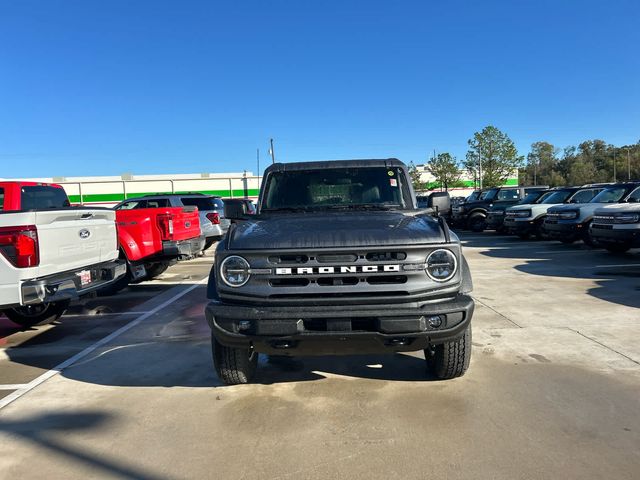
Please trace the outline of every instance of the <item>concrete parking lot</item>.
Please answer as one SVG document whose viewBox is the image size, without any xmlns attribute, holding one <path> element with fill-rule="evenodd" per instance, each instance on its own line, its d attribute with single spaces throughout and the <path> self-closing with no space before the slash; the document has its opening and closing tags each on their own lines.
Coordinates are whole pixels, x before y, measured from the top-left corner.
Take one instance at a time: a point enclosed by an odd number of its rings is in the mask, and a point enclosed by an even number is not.
<svg viewBox="0 0 640 480">
<path fill-rule="evenodd" d="M 210 478 L 222 479 L 433 478 L 538 479 L 542 478 L 631 479 L 640 478 L 640 251 L 617 256 L 579 244 L 569 246 L 487 234 L 462 234 L 475 285 L 474 349 L 470 371 L 460 379 L 439 382 L 426 377 L 422 354 L 383 356 L 322 357 L 262 360 L 255 385 L 223 387 L 212 370 L 208 328 L 203 316 L 206 278 L 211 264 L 211 256 L 175 265 L 157 280 L 133 286 L 121 295 L 95 299 L 73 308 L 58 324 L 22 332 L 0 317 L 0 478 L 132 478 L 155 479 Z"/>
</svg>

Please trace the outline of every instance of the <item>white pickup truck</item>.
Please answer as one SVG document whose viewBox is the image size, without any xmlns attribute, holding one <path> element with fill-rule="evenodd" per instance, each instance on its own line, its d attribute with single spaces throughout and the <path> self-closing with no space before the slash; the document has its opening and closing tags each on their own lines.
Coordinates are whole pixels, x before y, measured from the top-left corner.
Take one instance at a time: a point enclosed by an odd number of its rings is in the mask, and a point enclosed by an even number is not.
<svg viewBox="0 0 640 480">
<path fill-rule="evenodd" d="M 127 271 L 124 262 L 118 259 L 118 244 L 114 211 L 100 208 L 71 207 L 64 191 L 59 185 L 28 182 L 0 182 L 0 309 L 11 321 L 23 326 L 31 326 L 49 323 L 62 315 L 71 300 L 110 284 L 121 277 Z"/>
</svg>

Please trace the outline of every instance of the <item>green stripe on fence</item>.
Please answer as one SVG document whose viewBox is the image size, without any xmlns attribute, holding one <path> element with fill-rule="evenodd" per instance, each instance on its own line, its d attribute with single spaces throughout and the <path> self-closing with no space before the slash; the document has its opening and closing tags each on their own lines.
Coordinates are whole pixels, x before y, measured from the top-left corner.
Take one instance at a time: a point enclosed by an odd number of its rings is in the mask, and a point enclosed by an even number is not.
<svg viewBox="0 0 640 480">
<path fill-rule="evenodd" d="M 82 199 L 80 195 L 69 195 L 70 202 L 75 203 L 86 203 L 109 202 L 119 202 L 125 199 L 124 193 L 106 193 L 104 194 L 83 194 Z M 251 189 L 243 190 L 245 189 L 221 190 L 200 190 L 182 191 L 174 192 L 179 194 L 200 193 L 207 195 L 226 197 L 244 197 L 245 195 L 253 197 L 258 196 L 259 189 Z M 136 192 L 134 193 L 127 193 L 126 197 L 127 199 L 139 197 L 147 195 L 159 195 L 170 194 L 173 192 Z"/>
</svg>

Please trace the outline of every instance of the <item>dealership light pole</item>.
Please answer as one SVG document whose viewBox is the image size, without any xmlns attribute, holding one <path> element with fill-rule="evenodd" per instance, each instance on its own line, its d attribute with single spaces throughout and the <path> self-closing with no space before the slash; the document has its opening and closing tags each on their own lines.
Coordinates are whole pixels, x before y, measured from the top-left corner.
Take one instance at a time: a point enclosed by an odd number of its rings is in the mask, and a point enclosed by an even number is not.
<svg viewBox="0 0 640 480">
<path fill-rule="evenodd" d="M 613 157 L 614 157 L 613 164 L 613 170 L 614 182 L 617 182 L 617 178 L 616 163 L 616 149 L 614 146 Z"/>
<path fill-rule="evenodd" d="M 270 148 L 269 152 L 271 156 L 272 162 L 272 164 L 275 163 L 275 156 L 273 139 L 272 137 L 270 140 Z"/>
<path fill-rule="evenodd" d="M 259 178 L 260 174 L 260 151 L 258 147 L 257 150 L 257 172 L 256 174 Z"/>
<path fill-rule="evenodd" d="M 630 182 L 631 178 L 631 174 L 630 154 L 629 147 L 626 147 L 627 152 L 628 170 L 628 179 Z"/>
</svg>

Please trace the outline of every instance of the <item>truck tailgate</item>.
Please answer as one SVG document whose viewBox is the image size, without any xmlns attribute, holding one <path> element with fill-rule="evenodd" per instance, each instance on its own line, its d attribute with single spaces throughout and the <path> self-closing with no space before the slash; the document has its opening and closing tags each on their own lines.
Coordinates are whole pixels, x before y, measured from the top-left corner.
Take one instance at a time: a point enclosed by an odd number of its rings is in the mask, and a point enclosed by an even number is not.
<svg viewBox="0 0 640 480">
<path fill-rule="evenodd" d="M 115 259 L 118 257 L 118 249 L 114 211 L 103 209 L 70 208 L 70 209 L 35 212 L 35 222 L 37 230 L 40 253 L 40 266 L 39 277 Z"/>
<path fill-rule="evenodd" d="M 172 210 L 173 226 L 174 231 L 173 236 L 173 240 L 179 241 L 189 239 L 200 236 L 200 221 L 197 209 L 190 207 L 175 207 L 168 210 Z"/>
</svg>

